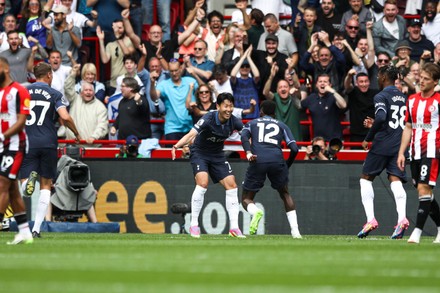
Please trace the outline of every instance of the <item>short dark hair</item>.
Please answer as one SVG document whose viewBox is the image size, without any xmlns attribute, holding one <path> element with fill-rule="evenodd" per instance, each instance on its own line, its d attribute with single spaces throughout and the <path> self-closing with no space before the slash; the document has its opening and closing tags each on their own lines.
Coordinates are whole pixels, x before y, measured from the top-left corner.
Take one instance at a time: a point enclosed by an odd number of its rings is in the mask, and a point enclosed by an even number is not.
<svg viewBox="0 0 440 293">
<path fill-rule="evenodd" d="M 389 81 L 393 81 L 397 80 L 400 76 L 400 70 L 394 66 L 390 64 L 389 65 L 379 68 L 379 72 L 378 73 L 386 77 Z"/>
<path fill-rule="evenodd" d="M 51 65 L 45 62 L 39 62 L 38 64 L 34 66 L 33 71 L 34 74 L 37 79 L 41 78 L 45 76 L 50 72 L 52 71 Z"/>
<path fill-rule="evenodd" d="M 364 76 L 369 77 L 369 75 L 364 72 L 361 72 L 356 75 L 356 79 L 358 79 L 360 77 L 366 77 Z"/>
<path fill-rule="evenodd" d="M 216 105 L 221 105 L 224 101 L 229 100 L 233 105 L 235 100 L 232 94 L 230 93 L 224 92 L 226 93 L 220 93 L 217 97 Z"/>
<path fill-rule="evenodd" d="M 216 64 L 213 68 L 212 72 L 213 76 L 225 74 L 227 74 L 227 70 L 225 66 L 222 64 Z"/>
<path fill-rule="evenodd" d="M 128 60 L 130 60 L 134 62 L 136 64 L 138 64 L 138 58 L 136 54 L 127 54 L 129 55 L 124 55 L 123 59 L 123 63 L 124 63 Z"/>
<path fill-rule="evenodd" d="M 255 8 L 251 10 L 250 14 L 250 18 L 256 20 L 254 21 L 258 24 L 260 24 L 262 23 L 264 18 L 264 14 L 260 9 L 256 8 Z"/>
<path fill-rule="evenodd" d="M 124 79 L 123 77 L 122 83 L 124 83 L 126 87 L 127 87 L 131 88 L 133 93 L 135 93 L 139 92 L 140 88 L 140 87 L 136 79 L 132 77 L 125 77 Z"/>
<path fill-rule="evenodd" d="M 265 115 L 271 116 L 275 115 L 276 105 L 277 104 L 273 101 L 269 100 L 264 100 L 260 105 L 260 112 L 264 114 Z"/>
<path fill-rule="evenodd" d="M 440 78 L 440 66 L 436 64 L 432 63 L 427 63 L 422 67 L 422 71 L 425 71 L 430 74 L 433 80 L 437 80 L 437 82 Z"/>
<path fill-rule="evenodd" d="M 208 22 L 211 22 L 212 18 L 215 17 L 219 18 L 222 24 L 224 23 L 224 18 L 223 14 L 222 14 L 218 11 L 215 10 L 211 12 L 207 15 Z"/>
</svg>

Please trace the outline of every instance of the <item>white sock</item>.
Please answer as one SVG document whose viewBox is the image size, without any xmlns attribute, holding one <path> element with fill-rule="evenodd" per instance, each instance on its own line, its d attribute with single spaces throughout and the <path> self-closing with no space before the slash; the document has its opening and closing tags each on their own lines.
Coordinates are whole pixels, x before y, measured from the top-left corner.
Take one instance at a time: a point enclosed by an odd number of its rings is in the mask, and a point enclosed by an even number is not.
<svg viewBox="0 0 440 293">
<path fill-rule="evenodd" d="M 410 239 L 413 239 L 419 241 L 422 233 L 422 230 L 418 228 L 415 228 L 412 233 L 410 237 Z"/>
<path fill-rule="evenodd" d="M 204 194 L 206 193 L 207 189 L 197 185 L 196 186 L 193 192 L 191 202 L 191 226 L 198 226 L 199 224 L 198 220 L 204 201 Z"/>
<path fill-rule="evenodd" d="M 28 181 L 28 179 L 25 179 L 21 184 L 21 192 L 22 196 L 24 193 L 25 195 L 26 185 Z"/>
<path fill-rule="evenodd" d="M 360 187 L 362 202 L 366 215 L 367 219 L 367 223 L 375 218 L 374 213 L 374 190 L 372 185 L 372 181 L 371 181 L 364 179 L 360 179 Z"/>
<path fill-rule="evenodd" d="M 41 224 L 45 218 L 47 208 L 50 202 L 50 197 L 51 195 L 50 190 L 42 189 L 44 190 L 40 190 L 40 195 L 38 205 L 36 210 L 36 214 L 34 224 L 32 231 L 37 231 L 35 232 L 40 233 Z"/>
<path fill-rule="evenodd" d="M 405 189 L 404 189 L 401 181 L 395 181 L 390 183 L 390 185 L 392 192 L 393 192 L 396 204 L 396 208 L 398 215 L 398 223 L 402 221 L 402 220 L 406 218 L 406 205 L 407 197 Z"/>
<path fill-rule="evenodd" d="M 296 229 L 298 228 L 297 217 L 296 210 L 293 210 L 286 213 L 288 221 L 290 225 L 291 229 Z"/>
<path fill-rule="evenodd" d="M 235 229 L 239 228 L 238 223 L 239 208 L 238 195 L 238 190 L 239 189 L 235 188 L 234 189 L 226 190 L 226 208 L 229 216 L 230 222 L 230 229 Z"/>
<path fill-rule="evenodd" d="M 32 235 L 30 231 L 28 222 L 24 223 L 23 223 L 19 225 L 18 224 L 19 233 L 23 235 L 28 238 L 29 236 L 31 237 Z"/>
<path fill-rule="evenodd" d="M 252 216 L 253 216 L 259 211 L 261 210 L 253 203 L 249 203 L 251 204 L 248 204 L 247 208 L 247 212 Z"/>
</svg>

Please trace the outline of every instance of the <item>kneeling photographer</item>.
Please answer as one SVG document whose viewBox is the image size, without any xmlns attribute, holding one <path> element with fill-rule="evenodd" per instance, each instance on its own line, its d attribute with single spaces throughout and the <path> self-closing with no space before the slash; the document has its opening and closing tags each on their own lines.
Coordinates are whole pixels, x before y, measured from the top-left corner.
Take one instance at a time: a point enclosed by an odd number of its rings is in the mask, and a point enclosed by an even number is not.
<svg viewBox="0 0 440 293">
<path fill-rule="evenodd" d="M 129 135 L 126 140 L 126 144 L 121 146 L 119 154 L 116 154 L 116 158 L 143 158 L 145 157 L 140 154 L 139 153 L 139 140 L 136 136 L 132 135 Z"/>
</svg>

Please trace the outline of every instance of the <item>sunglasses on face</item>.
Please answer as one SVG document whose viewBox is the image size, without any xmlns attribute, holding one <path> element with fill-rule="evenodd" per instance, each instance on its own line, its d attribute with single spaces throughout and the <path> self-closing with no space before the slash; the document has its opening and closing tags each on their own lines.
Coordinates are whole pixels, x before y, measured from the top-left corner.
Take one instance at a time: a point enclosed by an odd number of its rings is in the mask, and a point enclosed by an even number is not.
<svg viewBox="0 0 440 293">
<path fill-rule="evenodd" d="M 387 63 L 390 61 L 387 59 L 378 59 L 378 62 L 381 63 Z"/>
<path fill-rule="evenodd" d="M 204 50 L 204 48 L 194 48 L 195 51 L 200 51 Z"/>
<path fill-rule="evenodd" d="M 347 25 L 348 29 L 354 30 L 358 30 L 360 28 L 356 26 L 348 26 Z"/>
<path fill-rule="evenodd" d="M 211 92 L 209 91 L 199 91 L 199 94 L 208 94 Z"/>
</svg>

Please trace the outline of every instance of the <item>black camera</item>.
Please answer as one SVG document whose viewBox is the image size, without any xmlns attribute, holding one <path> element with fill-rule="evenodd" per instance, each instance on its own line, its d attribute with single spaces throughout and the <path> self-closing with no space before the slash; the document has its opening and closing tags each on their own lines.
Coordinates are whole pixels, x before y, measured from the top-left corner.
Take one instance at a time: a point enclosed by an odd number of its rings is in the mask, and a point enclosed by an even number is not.
<svg viewBox="0 0 440 293">
<path fill-rule="evenodd" d="M 138 153 L 138 146 L 136 145 L 128 145 L 127 148 L 127 156 L 130 157 L 137 157 Z"/>
<path fill-rule="evenodd" d="M 312 154 L 317 155 L 321 152 L 321 146 L 317 145 L 313 145 L 312 148 Z"/>
</svg>

